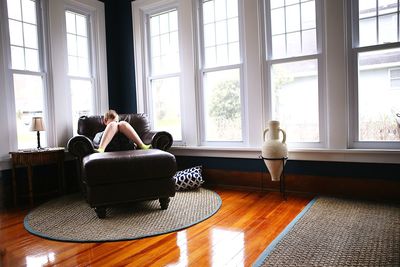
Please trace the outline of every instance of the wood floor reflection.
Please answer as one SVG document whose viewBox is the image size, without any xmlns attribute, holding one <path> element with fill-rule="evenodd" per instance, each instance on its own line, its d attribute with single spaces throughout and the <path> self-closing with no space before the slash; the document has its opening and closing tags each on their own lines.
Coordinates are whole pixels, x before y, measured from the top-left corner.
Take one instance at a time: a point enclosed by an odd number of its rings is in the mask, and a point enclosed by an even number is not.
<svg viewBox="0 0 400 267">
<path fill-rule="evenodd" d="M 308 203 L 312 197 L 300 196 L 288 194 L 287 202 L 283 200 L 279 193 L 248 192 L 224 189 L 214 189 L 221 197 L 223 202 L 221 208 L 215 215 L 203 222 L 182 231 L 138 240 L 118 242 L 96 243 L 72 243 L 51 241 L 32 235 L 25 230 L 23 224 L 24 217 L 28 211 L 24 210 L 16 210 L 4 211 L 0 213 L 0 267 L 18 266 L 171 266 L 250 266 L 265 248 L 294 218 Z"/>
</svg>

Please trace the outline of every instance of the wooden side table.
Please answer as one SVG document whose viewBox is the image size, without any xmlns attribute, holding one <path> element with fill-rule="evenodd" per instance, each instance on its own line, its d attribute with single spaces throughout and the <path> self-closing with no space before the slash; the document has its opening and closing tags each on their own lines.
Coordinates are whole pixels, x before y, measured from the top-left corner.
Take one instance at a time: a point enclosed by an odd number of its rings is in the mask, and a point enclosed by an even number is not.
<svg viewBox="0 0 400 267">
<path fill-rule="evenodd" d="M 38 165 L 57 164 L 58 170 L 58 174 L 59 192 L 64 193 L 65 186 L 64 171 L 64 147 L 57 147 L 55 148 L 49 148 L 25 150 L 19 150 L 15 152 L 10 152 L 11 157 L 12 161 L 12 176 L 13 196 L 14 206 L 17 206 L 17 196 L 16 173 L 16 167 L 27 167 L 28 181 L 28 194 L 31 207 L 34 203 L 33 198 L 32 173 L 32 167 Z"/>
</svg>

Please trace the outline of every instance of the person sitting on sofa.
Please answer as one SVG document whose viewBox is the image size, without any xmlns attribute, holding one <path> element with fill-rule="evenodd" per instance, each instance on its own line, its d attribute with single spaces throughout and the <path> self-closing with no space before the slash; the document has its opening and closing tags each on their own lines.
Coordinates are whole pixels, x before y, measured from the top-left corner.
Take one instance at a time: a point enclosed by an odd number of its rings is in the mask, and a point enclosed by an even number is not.
<svg viewBox="0 0 400 267">
<path fill-rule="evenodd" d="M 144 149 L 148 149 L 152 146 L 144 144 L 133 127 L 129 123 L 125 121 L 119 121 L 119 116 L 115 110 L 108 110 L 104 115 L 104 123 L 106 127 L 104 131 L 97 133 L 93 141 L 95 144 L 99 144 L 96 151 L 101 153 L 105 151 L 105 149 L 117 132 L 123 133 L 126 137 L 134 142 L 139 148 Z"/>
</svg>

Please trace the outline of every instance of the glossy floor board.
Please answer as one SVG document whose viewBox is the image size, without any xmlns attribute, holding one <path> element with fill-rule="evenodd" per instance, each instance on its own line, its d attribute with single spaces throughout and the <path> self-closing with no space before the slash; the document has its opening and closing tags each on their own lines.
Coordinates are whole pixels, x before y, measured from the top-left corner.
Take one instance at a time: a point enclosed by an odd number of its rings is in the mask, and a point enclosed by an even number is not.
<svg viewBox="0 0 400 267">
<path fill-rule="evenodd" d="M 251 192 L 223 189 L 214 189 L 221 197 L 223 202 L 220 210 L 212 217 L 196 225 L 178 232 L 138 240 L 118 242 L 96 243 L 72 243 L 51 241 L 30 234 L 24 229 L 23 220 L 28 211 L 15 209 L 0 212 L 0 249 L 1 257 L 0 266 L 91 266 L 250 266 L 265 248 L 296 216 L 309 202 L 313 198 L 309 196 L 288 195 L 288 200 L 284 201 L 279 193 Z"/>
</svg>

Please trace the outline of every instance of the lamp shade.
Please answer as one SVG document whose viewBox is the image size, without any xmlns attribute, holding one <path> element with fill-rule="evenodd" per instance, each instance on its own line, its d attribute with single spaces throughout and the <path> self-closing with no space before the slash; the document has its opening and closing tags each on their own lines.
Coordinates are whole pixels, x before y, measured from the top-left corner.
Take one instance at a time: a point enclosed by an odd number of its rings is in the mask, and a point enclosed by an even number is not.
<svg viewBox="0 0 400 267">
<path fill-rule="evenodd" d="M 41 117 L 32 117 L 32 120 L 30 128 L 31 131 L 43 131 L 45 130 L 43 118 Z"/>
</svg>

